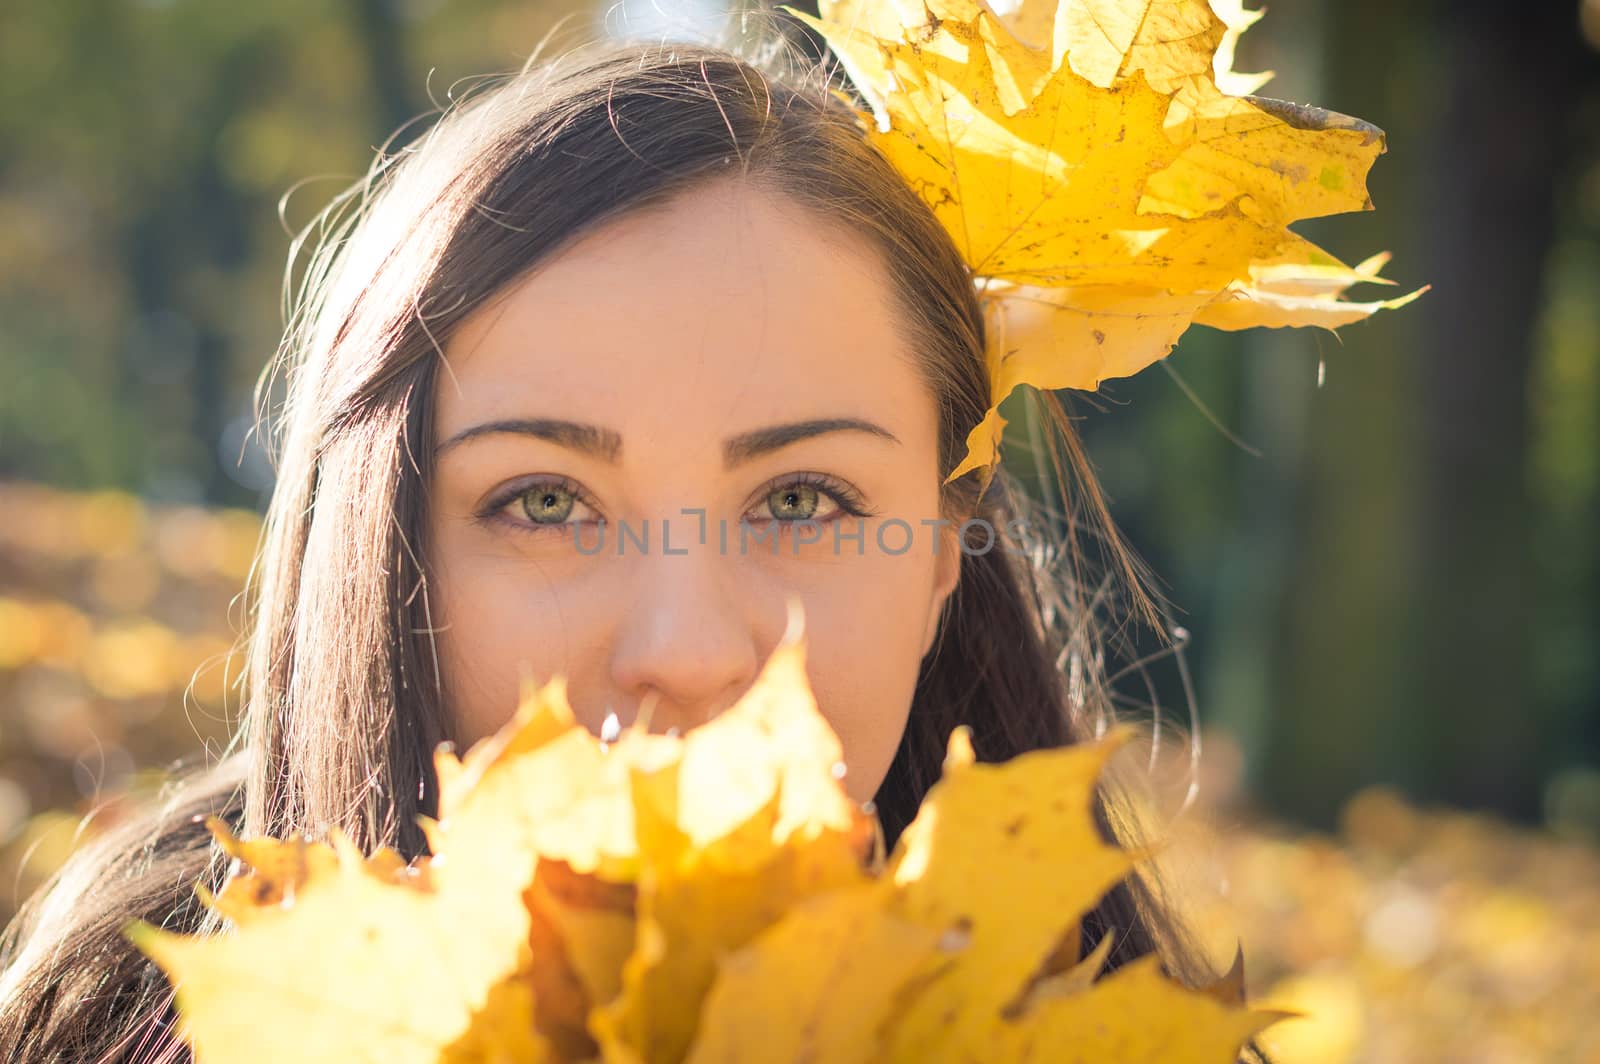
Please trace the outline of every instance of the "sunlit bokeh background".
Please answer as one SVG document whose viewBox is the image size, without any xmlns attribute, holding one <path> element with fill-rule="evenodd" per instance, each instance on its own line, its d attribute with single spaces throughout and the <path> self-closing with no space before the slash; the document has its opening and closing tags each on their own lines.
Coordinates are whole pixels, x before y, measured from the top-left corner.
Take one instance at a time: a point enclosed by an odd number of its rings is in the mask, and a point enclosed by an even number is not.
<svg viewBox="0 0 1600 1064">
<path fill-rule="evenodd" d="M 1242 939 L 1250 992 L 1309 1012 L 1268 1035 L 1286 1061 L 1600 1061 L 1600 630 L 1600 3 L 1281 0 L 1240 46 L 1239 69 L 1277 71 L 1262 94 L 1346 110 L 1386 129 L 1390 147 L 1369 182 L 1377 211 L 1305 224 L 1303 232 L 1352 261 L 1387 248 L 1399 283 L 1434 287 L 1419 303 L 1340 332 L 1190 333 L 1166 363 L 1072 403 L 1121 529 L 1164 581 L 1185 650 L 1146 663 L 1126 710 L 1185 730 L 1199 720 L 1198 798 L 1178 819 L 1189 842 L 1177 867 L 1220 960 Z M 179 0 L 62 0 L 0 6 L 0 921 L 84 839 L 155 791 L 172 765 L 215 755 L 227 738 L 240 592 L 273 474 L 253 434 L 252 389 L 282 330 L 281 293 L 290 240 L 394 136 L 402 144 L 477 75 L 518 69 L 553 29 L 563 42 L 604 35 L 706 37 L 739 18 L 715 0 L 634 0 L 599 8 L 549 0 L 289 0 L 255 6 Z M 1175 730 L 1159 768 L 1180 796 L 1191 780 L 1189 735 Z"/>
</svg>

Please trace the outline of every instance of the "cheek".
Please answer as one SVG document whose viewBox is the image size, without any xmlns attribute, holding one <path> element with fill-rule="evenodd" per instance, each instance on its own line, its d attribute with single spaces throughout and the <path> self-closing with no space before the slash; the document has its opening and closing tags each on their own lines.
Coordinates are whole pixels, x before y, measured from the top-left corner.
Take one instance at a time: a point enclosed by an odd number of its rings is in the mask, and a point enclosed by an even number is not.
<svg viewBox="0 0 1600 1064">
<path fill-rule="evenodd" d="M 431 603 L 445 699 L 454 727 L 454 740 L 461 751 L 498 730 L 515 713 L 523 677 L 536 681 L 555 673 L 563 657 L 561 624 L 551 622 L 551 611 L 543 607 L 539 576 L 525 565 L 508 565 L 505 560 L 451 551 L 447 540 L 435 564 Z"/>
<path fill-rule="evenodd" d="M 866 801 L 875 795 L 894 757 L 906 725 L 922 657 L 922 642 L 931 595 L 931 563 L 908 555 L 872 557 L 870 544 L 868 558 L 852 559 L 848 575 L 826 590 L 806 594 L 808 669 L 820 707 L 839 736 L 845 752 L 847 789 L 854 800 Z"/>
</svg>

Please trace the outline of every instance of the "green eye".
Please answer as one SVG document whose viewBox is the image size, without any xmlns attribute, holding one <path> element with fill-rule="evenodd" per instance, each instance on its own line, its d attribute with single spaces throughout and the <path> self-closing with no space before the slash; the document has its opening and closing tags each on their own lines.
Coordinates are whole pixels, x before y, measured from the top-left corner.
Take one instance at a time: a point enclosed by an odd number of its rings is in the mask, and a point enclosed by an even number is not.
<svg viewBox="0 0 1600 1064">
<path fill-rule="evenodd" d="M 768 504 L 774 517 L 779 520 L 793 521 L 811 519 L 816 512 L 819 493 L 816 488 L 808 484 L 795 484 L 782 487 L 770 493 L 768 497 Z"/>
<path fill-rule="evenodd" d="M 521 496 L 523 511 L 531 521 L 541 524 L 559 524 L 567 519 L 577 499 L 573 492 L 557 486 L 543 486 L 528 491 Z"/>
</svg>

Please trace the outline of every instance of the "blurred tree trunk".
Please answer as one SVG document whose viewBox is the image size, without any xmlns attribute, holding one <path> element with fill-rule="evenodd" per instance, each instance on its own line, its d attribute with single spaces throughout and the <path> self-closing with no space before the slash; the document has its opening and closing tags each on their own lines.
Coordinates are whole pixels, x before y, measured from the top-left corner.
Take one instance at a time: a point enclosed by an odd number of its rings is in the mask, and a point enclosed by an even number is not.
<svg viewBox="0 0 1600 1064">
<path fill-rule="evenodd" d="M 1378 779 L 1400 784 L 1417 796 L 1531 816 L 1537 809 L 1541 720 L 1534 711 L 1528 637 L 1532 607 L 1527 511 L 1528 382 L 1558 175 L 1569 161 L 1578 79 L 1593 75 L 1570 4 L 1507 5 L 1483 0 L 1410 13 L 1385 0 L 1352 0 L 1328 18 L 1329 78 L 1322 101 L 1388 128 L 1391 154 L 1379 162 L 1371 184 L 1378 214 L 1340 221 L 1338 249 L 1394 248 L 1396 278 L 1433 283 L 1434 291 L 1410 308 L 1346 330 L 1347 347 L 1329 346 L 1327 387 L 1314 407 L 1293 601 L 1287 605 L 1278 708 L 1264 784 L 1282 809 L 1326 826 L 1353 789 Z M 1401 129 L 1392 116 L 1418 123 Z"/>
<path fill-rule="evenodd" d="M 351 17 L 358 36 L 365 48 L 370 81 L 376 102 L 376 123 L 385 137 L 420 111 L 417 94 L 412 91 L 402 26 L 397 16 L 397 3 L 393 0 L 351 0 Z"/>
<path fill-rule="evenodd" d="M 1435 229 L 1424 265 L 1440 299 L 1427 318 L 1422 400 L 1423 466 L 1419 592 L 1423 609 L 1419 674 L 1432 747 L 1427 792 L 1451 803 L 1486 806 L 1529 819 L 1538 813 L 1545 720 L 1530 670 L 1534 603 L 1528 516 L 1529 382 L 1548 255 L 1555 231 L 1557 186 L 1575 156 L 1575 106 L 1595 63 L 1581 41 L 1575 3 L 1516 5 L 1478 0 L 1454 6 L 1442 32 L 1448 100 L 1433 149 Z"/>
<path fill-rule="evenodd" d="M 202 475 L 197 487 L 207 501 L 238 502 L 237 490 L 220 463 L 219 442 L 228 413 L 230 360 L 235 357 L 227 330 L 229 307 L 219 304 L 216 288 L 205 281 L 207 271 L 220 274 L 238 268 L 251 252 L 243 197 L 223 173 L 216 146 L 225 127 L 278 56 L 268 42 L 246 41 L 215 65 L 220 74 L 205 99 L 205 106 L 191 116 L 183 142 L 174 145 L 173 179 L 156 202 L 135 218 L 124 238 L 122 252 L 139 307 L 148 313 L 177 313 L 193 328 L 190 374 L 179 394 L 147 400 L 166 417 L 145 431 L 158 440 L 190 443 L 204 449 L 197 454 L 178 451 L 149 455 L 145 477 L 159 479 L 168 472 L 191 471 Z"/>
<path fill-rule="evenodd" d="M 1420 747 L 1421 726 L 1409 682 L 1415 668 L 1414 627 L 1404 608 L 1410 601 L 1412 508 L 1417 480 L 1420 306 L 1441 301 L 1435 292 L 1418 304 L 1345 329 L 1341 340 L 1318 334 L 1310 337 L 1326 366 L 1325 384 L 1312 397 L 1303 440 L 1304 464 L 1298 475 L 1288 574 L 1282 586 L 1280 642 L 1274 655 L 1275 690 L 1258 779 L 1271 809 L 1318 826 L 1331 826 L 1343 800 L 1360 785 L 1378 780 L 1403 780 Z M 1436 112 L 1429 78 L 1419 66 L 1431 44 L 1425 25 L 1409 19 L 1388 0 L 1349 0 L 1324 14 L 1328 82 L 1316 90 L 1316 103 L 1372 121 L 1387 131 L 1390 153 L 1375 166 L 1368 185 L 1378 211 L 1298 227 L 1350 261 L 1387 247 L 1395 252 L 1394 276 L 1409 279 L 1425 277 L 1414 220 L 1426 219 L 1423 116 Z"/>
</svg>

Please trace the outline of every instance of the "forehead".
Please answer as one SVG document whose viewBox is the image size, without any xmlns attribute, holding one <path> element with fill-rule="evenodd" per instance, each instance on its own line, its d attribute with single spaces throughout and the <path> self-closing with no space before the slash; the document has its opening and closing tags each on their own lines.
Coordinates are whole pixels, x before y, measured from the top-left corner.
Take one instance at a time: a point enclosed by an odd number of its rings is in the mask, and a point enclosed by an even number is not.
<svg viewBox="0 0 1600 1064">
<path fill-rule="evenodd" d="M 464 320 L 445 345 L 450 371 L 439 375 L 437 439 L 492 417 L 558 416 L 620 427 L 626 446 L 638 435 L 680 444 L 691 430 L 718 436 L 743 428 L 815 416 L 872 418 L 897 433 L 932 433 L 935 406 L 904 336 L 889 275 L 871 245 L 848 230 L 738 181 L 716 181 L 600 226 L 564 249 Z"/>
</svg>

